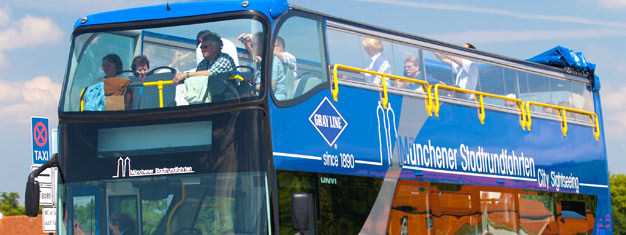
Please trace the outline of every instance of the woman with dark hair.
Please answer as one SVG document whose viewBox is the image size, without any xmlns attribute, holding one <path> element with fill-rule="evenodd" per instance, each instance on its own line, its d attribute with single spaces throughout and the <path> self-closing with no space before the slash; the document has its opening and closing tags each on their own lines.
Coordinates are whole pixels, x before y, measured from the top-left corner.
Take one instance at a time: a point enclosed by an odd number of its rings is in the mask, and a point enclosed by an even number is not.
<svg viewBox="0 0 626 235">
<path fill-rule="evenodd" d="M 102 58 L 102 68 L 105 74 L 104 78 L 114 77 L 122 73 L 123 69 L 122 61 L 118 55 L 114 54 L 109 54 Z"/>
<path fill-rule="evenodd" d="M 110 216 L 109 221 L 109 227 L 111 231 L 111 234 L 116 235 L 134 235 L 136 231 L 135 230 L 135 224 L 133 220 L 127 215 L 122 213 L 116 212 L 115 212 Z"/>
</svg>

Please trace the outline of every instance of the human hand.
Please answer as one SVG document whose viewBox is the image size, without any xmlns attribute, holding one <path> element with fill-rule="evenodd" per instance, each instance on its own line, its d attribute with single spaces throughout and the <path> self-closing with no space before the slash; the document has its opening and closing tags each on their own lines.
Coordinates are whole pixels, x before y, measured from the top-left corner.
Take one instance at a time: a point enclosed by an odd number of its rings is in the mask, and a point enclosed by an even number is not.
<svg viewBox="0 0 626 235">
<path fill-rule="evenodd" d="M 254 35 L 246 33 L 243 33 L 238 36 L 238 40 L 245 44 L 247 43 L 249 44 L 252 40 L 252 36 Z"/>
<path fill-rule="evenodd" d="M 177 74 L 172 80 L 174 84 L 179 84 L 180 81 L 182 81 L 187 78 L 187 74 L 185 73 L 181 73 Z"/>
</svg>

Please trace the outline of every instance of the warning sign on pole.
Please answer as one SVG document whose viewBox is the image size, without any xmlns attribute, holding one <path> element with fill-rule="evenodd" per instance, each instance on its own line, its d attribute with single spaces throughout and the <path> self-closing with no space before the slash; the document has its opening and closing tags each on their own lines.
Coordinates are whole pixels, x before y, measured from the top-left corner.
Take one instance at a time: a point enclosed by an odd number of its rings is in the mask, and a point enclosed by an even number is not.
<svg viewBox="0 0 626 235">
<path fill-rule="evenodd" d="M 32 136 L 33 156 L 33 164 L 45 164 L 50 158 L 49 137 L 50 135 L 48 131 L 49 130 L 48 125 L 48 119 L 40 117 L 32 117 L 32 127 L 31 132 Z"/>
</svg>

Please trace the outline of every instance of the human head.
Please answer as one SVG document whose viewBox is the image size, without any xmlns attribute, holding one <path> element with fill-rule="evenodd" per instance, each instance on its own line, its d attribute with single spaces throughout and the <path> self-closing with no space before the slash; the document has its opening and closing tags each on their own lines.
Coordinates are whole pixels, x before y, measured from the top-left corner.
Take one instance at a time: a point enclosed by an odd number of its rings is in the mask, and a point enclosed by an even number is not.
<svg viewBox="0 0 626 235">
<path fill-rule="evenodd" d="M 513 108 L 517 107 L 517 103 L 514 101 L 509 100 L 505 100 L 505 106 L 508 107 Z M 515 94 L 511 93 L 509 94 L 507 94 L 506 97 L 509 98 L 515 99 L 517 98 Z"/>
<path fill-rule="evenodd" d="M 116 212 L 112 213 L 112 214 L 109 219 L 109 227 L 114 233 L 117 232 L 117 233 L 122 232 L 129 233 L 133 234 L 135 231 L 134 221 L 127 215 L 122 213 Z"/>
<path fill-rule="evenodd" d="M 136 76 L 141 75 L 141 76 L 145 76 L 147 73 L 149 69 L 149 62 L 148 58 L 144 55 L 140 55 L 138 56 L 137 56 L 133 59 L 131 67 L 132 69 L 136 74 Z"/>
<path fill-rule="evenodd" d="M 202 41 L 202 37 L 206 34 L 212 31 L 207 30 L 203 30 L 199 32 L 198 33 L 196 37 L 196 48 Z"/>
<path fill-rule="evenodd" d="M 285 42 L 283 38 L 281 37 L 277 37 L 275 41 L 274 48 L 275 52 L 283 52 L 285 48 Z"/>
<path fill-rule="evenodd" d="M 404 75 L 410 78 L 417 78 L 417 76 L 421 73 L 420 68 L 419 59 L 415 56 L 410 56 L 405 59 Z"/>
<path fill-rule="evenodd" d="M 201 45 L 200 47 L 204 58 L 208 60 L 210 60 L 214 58 L 218 55 L 221 50 L 223 46 L 220 36 L 213 32 L 208 32 L 202 36 L 202 40 Z"/>
<path fill-rule="evenodd" d="M 252 40 L 251 45 L 254 51 L 255 55 L 260 56 L 261 56 L 263 46 L 264 42 L 264 36 L 263 32 L 258 32 L 252 35 Z"/>
<path fill-rule="evenodd" d="M 362 45 L 368 54 L 369 56 L 373 56 L 379 53 L 382 53 L 384 48 L 383 47 L 382 41 L 378 39 L 367 37 L 362 41 Z"/>
<path fill-rule="evenodd" d="M 106 78 L 115 76 L 122 73 L 123 69 L 122 62 L 119 56 L 115 54 L 109 54 L 102 58 L 102 68 L 105 74 Z"/>
<path fill-rule="evenodd" d="M 464 44 L 463 47 L 471 49 L 476 49 L 476 47 L 470 43 L 468 42 Z"/>
</svg>

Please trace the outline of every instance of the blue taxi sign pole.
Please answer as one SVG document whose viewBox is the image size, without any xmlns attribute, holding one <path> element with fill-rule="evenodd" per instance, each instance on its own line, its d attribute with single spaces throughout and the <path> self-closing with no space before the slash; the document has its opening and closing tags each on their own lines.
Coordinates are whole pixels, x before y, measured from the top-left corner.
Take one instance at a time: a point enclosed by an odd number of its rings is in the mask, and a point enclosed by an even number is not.
<svg viewBox="0 0 626 235">
<path fill-rule="evenodd" d="M 31 117 L 31 134 L 32 138 L 31 139 L 33 148 L 32 150 L 33 164 L 45 164 L 50 158 L 50 144 L 48 118 L 38 117 Z"/>
</svg>

